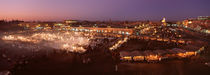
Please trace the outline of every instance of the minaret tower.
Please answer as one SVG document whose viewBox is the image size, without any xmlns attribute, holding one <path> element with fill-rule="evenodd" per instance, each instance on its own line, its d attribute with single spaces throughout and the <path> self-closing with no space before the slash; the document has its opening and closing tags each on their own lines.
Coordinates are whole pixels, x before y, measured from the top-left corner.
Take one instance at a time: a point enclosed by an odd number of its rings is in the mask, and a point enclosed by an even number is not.
<svg viewBox="0 0 210 75">
<path fill-rule="evenodd" d="M 162 21 L 161 21 L 163 26 L 166 26 L 167 22 L 166 24 L 166 19 L 167 18 L 163 17 Z"/>
</svg>

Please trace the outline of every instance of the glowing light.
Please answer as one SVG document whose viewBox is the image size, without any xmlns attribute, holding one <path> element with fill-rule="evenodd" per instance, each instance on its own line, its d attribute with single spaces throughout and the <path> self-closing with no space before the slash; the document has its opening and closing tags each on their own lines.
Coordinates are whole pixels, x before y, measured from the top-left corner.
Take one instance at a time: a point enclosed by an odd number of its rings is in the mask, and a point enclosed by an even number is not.
<svg viewBox="0 0 210 75">
<path fill-rule="evenodd" d="M 116 49 L 121 46 L 121 44 L 125 43 L 126 41 L 127 43 L 128 38 L 127 37 L 122 40 L 120 40 L 115 44 L 111 47 L 108 49 L 112 50 Z"/>
<path fill-rule="evenodd" d="M 86 49 L 82 47 L 88 45 L 89 45 L 90 41 L 89 38 L 85 37 L 80 33 L 76 32 L 37 32 L 30 34 L 26 34 L 26 32 L 21 33 L 23 34 L 10 34 L 8 35 L 6 34 L 0 38 L 5 41 L 11 41 L 12 43 L 10 44 L 14 44 L 13 42 L 19 42 L 19 44 L 22 44 L 24 42 L 32 43 L 41 47 L 41 46 L 50 47 L 55 49 L 66 50 L 72 52 L 77 52 L 81 53 L 86 51 Z M 23 46 L 24 47 L 19 47 L 21 48 L 25 47 Z"/>
<path fill-rule="evenodd" d="M 192 21 L 189 21 L 188 24 L 192 24 Z"/>
</svg>

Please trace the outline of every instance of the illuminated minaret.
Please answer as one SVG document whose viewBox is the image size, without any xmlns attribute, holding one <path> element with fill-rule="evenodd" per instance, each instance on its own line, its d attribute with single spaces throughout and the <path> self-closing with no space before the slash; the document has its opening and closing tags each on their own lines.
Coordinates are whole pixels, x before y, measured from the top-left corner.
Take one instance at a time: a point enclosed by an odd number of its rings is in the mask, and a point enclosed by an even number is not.
<svg viewBox="0 0 210 75">
<path fill-rule="evenodd" d="M 162 21 L 161 21 L 163 26 L 166 26 L 167 22 L 166 24 L 166 19 L 167 18 L 163 17 Z"/>
</svg>

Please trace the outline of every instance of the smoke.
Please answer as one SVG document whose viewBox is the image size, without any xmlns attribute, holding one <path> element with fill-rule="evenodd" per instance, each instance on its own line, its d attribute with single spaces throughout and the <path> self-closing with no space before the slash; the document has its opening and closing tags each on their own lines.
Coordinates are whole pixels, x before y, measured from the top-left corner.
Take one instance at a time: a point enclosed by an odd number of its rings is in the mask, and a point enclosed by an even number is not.
<svg viewBox="0 0 210 75">
<path fill-rule="evenodd" d="M 84 36 L 83 33 L 75 32 L 62 31 L 58 32 L 51 31 L 43 32 L 37 32 L 33 31 L 35 32 L 29 32 L 11 33 L 6 33 L 1 36 L 1 38 L 5 44 L 8 44 L 12 46 L 12 47 L 24 49 L 36 49 L 38 50 L 44 48 L 50 48 L 62 50 L 66 50 L 66 51 L 82 53 L 86 51 L 86 49 L 82 47 L 89 45 L 90 44 L 90 40 L 89 38 Z"/>
</svg>

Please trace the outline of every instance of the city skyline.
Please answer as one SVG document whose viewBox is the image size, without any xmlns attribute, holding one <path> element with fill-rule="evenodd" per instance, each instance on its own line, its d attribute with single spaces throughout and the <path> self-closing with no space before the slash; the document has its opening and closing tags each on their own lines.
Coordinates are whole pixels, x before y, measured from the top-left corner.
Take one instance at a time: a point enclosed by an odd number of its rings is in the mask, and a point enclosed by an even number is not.
<svg viewBox="0 0 210 75">
<path fill-rule="evenodd" d="M 153 20 L 158 21 L 165 17 L 169 20 L 173 21 L 182 20 L 188 18 L 193 18 L 199 16 L 209 16 L 210 11 L 208 5 L 210 2 L 209 0 L 133 0 L 131 1 L 125 0 L 75 0 L 1 0 L 0 3 L 0 19 L 4 19 L 9 20 L 15 19 L 27 21 L 61 21 L 66 19 L 87 20 L 93 21 L 98 20 L 102 21 L 113 20 L 120 20 L 118 21 L 129 20 L 133 21 L 140 20 Z"/>
</svg>

